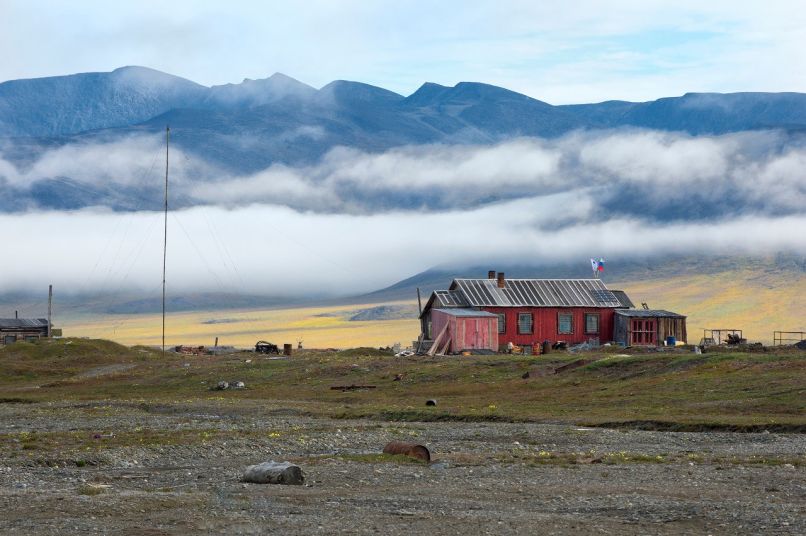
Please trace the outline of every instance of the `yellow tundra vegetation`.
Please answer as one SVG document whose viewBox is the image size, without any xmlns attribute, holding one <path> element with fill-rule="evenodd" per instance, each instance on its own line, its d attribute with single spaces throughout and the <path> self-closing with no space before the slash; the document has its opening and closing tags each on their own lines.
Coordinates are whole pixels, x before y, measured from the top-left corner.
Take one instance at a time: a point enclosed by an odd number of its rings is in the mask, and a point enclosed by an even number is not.
<svg viewBox="0 0 806 536">
<path fill-rule="evenodd" d="M 611 287 L 625 290 L 637 306 L 646 301 L 651 308 L 671 310 L 687 316 L 689 342 L 698 344 L 704 329 L 742 329 L 745 337 L 752 341 L 772 343 L 773 331 L 806 331 L 806 317 L 800 297 L 806 295 L 806 276 L 795 276 L 791 273 L 740 268 L 717 274 L 656 278 L 635 282 L 606 282 Z M 222 344 L 248 348 L 261 338 L 277 344 L 302 342 L 306 348 L 347 348 L 365 346 L 387 346 L 399 342 L 405 347 L 418 337 L 419 329 L 415 301 L 401 301 L 384 304 L 408 307 L 412 312 L 410 318 L 387 320 L 349 321 L 350 317 L 362 310 L 380 305 L 376 304 L 260 310 L 227 310 L 180 313 L 169 313 L 167 321 L 167 345 L 212 345 L 217 336 Z M 84 336 L 109 339 L 128 345 L 139 344 L 160 345 L 161 317 L 158 313 L 141 315 L 112 315 L 67 319 L 62 322 L 66 336 Z"/>
<path fill-rule="evenodd" d="M 406 319 L 359 321 L 350 321 L 350 317 L 362 310 L 379 304 L 258 310 L 227 310 L 174 313 L 168 314 L 166 321 L 166 345 L 212 345 L 219 336 L 219 344 L 240 347 L 251 347 L 259 340 L 266 340 L 281 345 L 289 342 L 295 347 L 300 339 L 307 348 L 349 348 L 362 346 L 383 347 L 399 342 L 405 347 L 419 335 L 419 322 L 415 315 Z M 128 345 L 161 345 L 161 314 L 140 314 L 136 315 L 111 315 L 92 317 L 64 323 L 65 335 L 109 339 Z M 396 302 L 389 305 L 412 305 L 408 302 Z"/>
<path fill-rule="evenodd" d="M 666 309 L 686 315 L 689 343 L 698 343 L 703 334 L 703 329 L 741 329 L 745 338 L 769 344 L 773 343 L 773 331 L 806 331 L 806 316 L 802 298 L 806 293 L 806 276 L 793 277 L 791 273 L 761 272 L 749 269 L 739 269 L 718 274 L 684 276 L 659 280 L 648 280 L 621 285 L 639 308 L 641 302 L 647 302 L 651 308 Z"/>
</svg>

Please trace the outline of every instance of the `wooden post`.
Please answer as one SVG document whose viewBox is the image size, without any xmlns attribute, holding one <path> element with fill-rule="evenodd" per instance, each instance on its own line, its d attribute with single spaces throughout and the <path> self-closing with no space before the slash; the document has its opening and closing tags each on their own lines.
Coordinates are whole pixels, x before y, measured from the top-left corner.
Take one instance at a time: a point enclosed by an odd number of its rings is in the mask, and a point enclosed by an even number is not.
<svg viewBox="0 0 806 536">
<path fill-rule="evenodd" d="M 47 337 L 51 339 L 52 327 L 52 302 L 53 288 L 52 284 L 49 285 L 48 308 L 48 316 Z"/>
<path fill-rule="evenodd" d="M 417 287 L 417 295 L 418 301 L 419 315 L 422 315 L 422 307 L 421 298 L 420 289 L 421 288 Z"/>
<path fill-rule="evenodd" d="M 443 328 L 437 336 L 433 341 L 431 348 L 428 350 L 427 355 L 431 356 L 435 355 L 437 349 L 437 345 L 441 342 L 443 337 L 447 331 L 449 326 L 449 322 L 447 322 Z"/>
</svg>

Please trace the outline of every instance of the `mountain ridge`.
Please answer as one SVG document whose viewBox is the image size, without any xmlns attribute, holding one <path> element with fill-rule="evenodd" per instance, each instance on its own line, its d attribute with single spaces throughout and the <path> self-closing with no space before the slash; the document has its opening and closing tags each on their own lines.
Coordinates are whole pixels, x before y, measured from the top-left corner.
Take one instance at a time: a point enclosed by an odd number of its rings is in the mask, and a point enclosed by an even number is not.
<svg viewBox="0 0 806 536">
<path fill-rule="evenodd" d="M 317 89 L 282 73 L 276 73 L 264 79 L 244 79 L 241 83 L 205 86 L 180 77 L 145 67 L 127 66 L 108 72 L 93 72 L 0 82 L 0 137 L 38 137 L 67 136 L 91 130 L 136 125 L 175 109 L 209 109 L 252 108 L 280 103 L 302 107 L 328 107 L 332 97 L 342 105 L 368 104 L 392 107 L 399 113 L 427 111 L 432 117 L 444 114 L 507 135 L 557 135 L 576 128 L 608 128 L 627 126 L 685 131 L 694 134 L 714 134 L 747 129 L 789 127 L 806 127 L 806 94 L 793 92 L 692 93 L 642 102 L 612 100 L 595 103 L 554 105 L 508 89 L 480 82 L 463 81 L 449 87 L 427 81 L 410 95 L 404 96 L 377 86 L 353 81 L 337 80 Z M 511 115 L 505 123 L 490 124 L 492 113 Z M 513 118 L 528 126 L 519 132 L 513 131 Z"/>
</svg>

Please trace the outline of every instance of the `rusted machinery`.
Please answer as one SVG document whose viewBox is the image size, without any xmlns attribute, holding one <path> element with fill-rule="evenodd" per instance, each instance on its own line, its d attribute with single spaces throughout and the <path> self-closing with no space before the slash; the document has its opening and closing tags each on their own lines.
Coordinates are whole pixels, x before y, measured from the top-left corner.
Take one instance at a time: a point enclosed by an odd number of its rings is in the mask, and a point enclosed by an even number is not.
<svg viewBox="0 0 806 536">
<path fill-rule="evenodd" d="M 255 352 L 262 354 L 274 354 L 279 355 L 280 351 L 278 345 L 265 341 L 258 341 L 255 345 Z"/>
<path fill-rule="evenodd" d="M 430 462 L 431 459 L 429 450 L 425 446 L 417 444 L 397 441 L 392 441 L 386 445 L 382 452 L 385 454 L 400 455 L 404 455 Z"/>
</svg>

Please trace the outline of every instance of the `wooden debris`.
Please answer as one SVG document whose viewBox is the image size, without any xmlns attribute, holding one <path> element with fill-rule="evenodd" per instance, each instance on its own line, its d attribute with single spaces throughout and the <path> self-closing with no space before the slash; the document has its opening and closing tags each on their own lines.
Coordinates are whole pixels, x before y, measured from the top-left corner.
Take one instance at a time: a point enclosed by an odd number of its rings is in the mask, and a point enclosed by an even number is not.
<svg viewBox="0 0 806 536">
<path fill-rule="evenodd" d="M 333 390 L 349 391 L 374 389 L 377 387 L 374 385 L 360 385 L 350 384 L 352 385 L 338 386 L 331 386 L 330 389 Z"/>
</svg>

